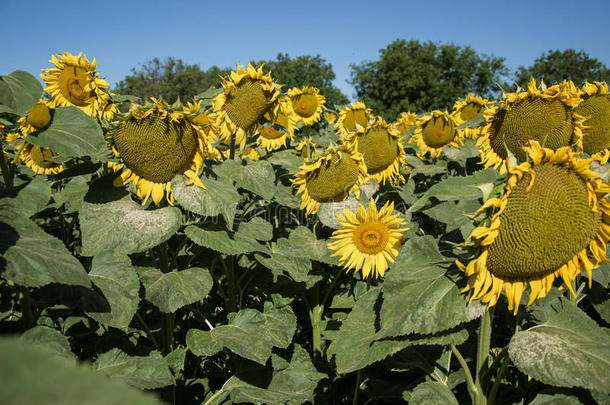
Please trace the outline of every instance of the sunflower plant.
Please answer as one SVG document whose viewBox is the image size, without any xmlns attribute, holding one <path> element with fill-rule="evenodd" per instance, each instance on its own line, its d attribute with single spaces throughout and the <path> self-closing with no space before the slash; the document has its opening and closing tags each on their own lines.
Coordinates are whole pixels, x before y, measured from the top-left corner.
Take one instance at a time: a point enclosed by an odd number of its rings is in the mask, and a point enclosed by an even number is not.
<svg viewBox="0 0 610 405">
<path fill-rule="evenodd" d="M 128 95 L 111 94 L 95 60 L 64 51 L 50 60 L 55 67 L 43 69 L 44 88 L 36 78 L 19 70 L 0 77 L 0 354 L 5 374 L 0 393 L 21 403 L 35 403 L 39 394 L 53 402 L 100 400 L 144 404 L 297 403 L 425 403 L 435 398 L 444 403 L 603 403 L 610 392 L 608 372 L 609 278 L 610 209 L 605 124 L 598 112 L 608 102 L 606 83 L 585 83 L 580 89 L 568 82 L 549 88 L 533 82 L 496 102 L 469 96 L 456 102 L 453 112 L 404 113 L 391 125 L 360 101 L 334 112 L 324 109 L 324 95 L 311 86 L 286 90 L 259 66 L 240 66 L 184 105 L 156 99 L 136 101 Z"/>
</svg>

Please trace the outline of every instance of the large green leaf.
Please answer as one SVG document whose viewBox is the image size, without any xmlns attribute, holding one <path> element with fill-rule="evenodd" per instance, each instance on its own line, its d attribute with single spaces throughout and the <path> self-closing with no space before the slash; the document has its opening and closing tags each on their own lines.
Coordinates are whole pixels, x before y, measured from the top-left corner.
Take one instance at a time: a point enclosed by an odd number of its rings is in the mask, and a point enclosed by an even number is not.
<svg viewBox="0 0 610 405">
<path fill-rule="evenodd" d="M 74 360 L 76 356 L 72 352 L 67 338 L 57 330 L 46 326 L 36 326 L 23 333 L 20 338 L 22 342 L 30 346 L 37 346 L 45 350 L 50 353 L 66 359 Z"/>
<path fill-rule="evenodd" d="M 458 405 L 458 402 L 451 390 L 447 385 L 434 381 L 428 381 L 418 385 L 412 392 L 405 393 L 404 397 L 409 403 L 427 405 Z"/>
<path fill-rule="evenodd" d="M 0 195 L 12 198 L 12 205 L 17 211 L 17 212 L 25 217 L 30 217 L 46 207 L 51 197 L 51 186 L 48 182 L 40 178 L 33 178 L 31 181 L 14 188 L 0 190 Z"/>
<path fill-rule="evenodd" d="M 273 370 L 272 378 L 267 387 L 261 387 L 248 383 L 238 374 L 230 378 L 223 386 L 222 391 L 230 391 L 231 401 L 242 403 L 263 404 L 301 404 L 309 402 L 314 403 L 313 395 L 318 382 L 327 376 L 318 372 L 312 363 L 307 352 L 300 345 L 295 345 L 292 357 L 288 361 L 274 354 L 271 359 Z"/>
<path fill-rule="evenodd" d="M 111 250 L 127 254 L 141 252 L 153 247 L 169 239 L 180 227 L 182 220 L 180 209 L 173 207 L 167 207 L 149 211 L 132 201 L 124 199 L 103 204 L 84 202 L 79 215 L 82 234 L 83 256 L 92 256 L 105 250 Z"/>
<path fill-rule="evenodd" d="M 111 405 L 162 405 L 155 395 L 146 393 L 118 381 L 113 381 L 83 365 L 75 365 L 75 362 L 50 354 L 46 350 L 18 340 L 13 338 L 1 338 L 0 343 L 0 382 L 0 397 L 4 405 L 47 404 Z"/>
<path fill-rule="evenodd" d="M 577 397 L 573 396 L 569 396 L 561 394 L 545 394 L 541 393 L 536 396 L 528 405 L 580 405 L 582 404 Z"/>
<path fill-rule="evenodd" d="M 517 332 L 513 337 L 509 345 L 509 355 L 514 364 L 523 372 L 529 376 L 549 385 L 564 387 L 582 387 L 610 394 L 610 336 L 606 330 L 600 327 L 574 304 L 563 298 L 554 309 L 546 322 L 524 331 Z"/>
<path fill-rule="evenodd" d="M 305 258 L 331 264 L 338 264 L 338 260 L 330 255 L 333 252 L 328 249 L 326 240 L 318 240 L 315 236 L 309 229 L 303 226 L 299 226 L 290 233 L 289 238 L 280 238 L 277 242 L 277 252 L 284 255 Z"/>
<path fill-rule="evenodd" d="M 92 282 L 100 289 L 104 296 L 110 307 L 110 312 L 101 312 L 87 311 L 88 315 L 100 322 L 108 326 L 119 328 L 127 328 L 137 310 L 139 299 L 139 291 L 140 283 L 136 272 L 128 256 L 117 252 L 105 251 L 98 254 L 93 258 L 92 265 L 92 269 L 89 274 Z"/>
<path fill-rule="evenodd" d="M 82 265 L 66 248 L 60 240 L 48 234 L 27 218 L 20 215 L 12 203 L 6 199 L 1 199 L 0 204 L 0 255 L 0 275 L 18 285 L 33 287 L 39 287 L 51 283 L 57 283 L 90 287 L 91 283 Z"/>
<path fill-rule="evenodd" d="M 72 213 L 80 210 L 85 196 L 90 188 L 85 177 L 78 176 L 73 178 L 66 184 L 64 188 L 52 195 L 57 204 L 65 206 L 66 213 Z"/>
<path fill-rule="evenodd" d="M 288 274 L 295 282 L 306 282 L 309 278 L 308 274 L 312 267 L 310 258 L 289 256 L 279 253 L 270 253 L 270 257 L 260 254 L 256 254 L 255 257 L 258 262 L 272 271 L 275 280 L 280 275 L 284 273 Z"/>
<path fill-rule="evenodd" d="M 169 369 L 168 364 L 158 351 L 151 352 L 149 356 L 130 356 L 116 348 L 100 355 L 93 365 L 94 369 L 103 373 L 110 377 L 122 380 L 133 386 L 143 389 L 150 389 L 159 388 L 174 384 L 174 378 Z"/>
<path fill-rule="evenodd" d="M 259 217 L 255 217 L 248 222 L 244 222 L 240 223 L 236 237 L 243 239 L 255 240 L 264 241 L 270 241 L 273 237 L 273 227 L 270 223 Z"/>
<path fill-rule="evenodd" d="M 275 183 L 275 173 L 271 164 L 267 161 L 243 161 L 247 165 L 242 165 L 239 161 L 233 160 L 226 160 L 219 166 L 215 170 L 218 176 L 235 181 L 237 187 L 245 189 L 266 199 L 271 199 L 275 194 L 277 190 Z"/>
<path fill-rule="evenodd" d="M 30 108 L 39 101 L 42 95 L 43 89 L 39 81 L 28 72 L 18 70 L 6 75 L 0 76 L 0 113 L 5 112 L 13 113 L 22 116 L 24 116 Z"/>
<path fill-rule="evenodd" d="M 213 285 L 213 280 L 208 269 L 195 267 L 180 271 L 169 272 L 165 274 L 154 268 L 142 268 L 138 270 L 142 283 L 144 286 L 147 300 L 159 308 L 162 312 L 171 313 L 184 306 L 203 299 L 207 296 Z"/>
<path fill-rule="evenodd" d="M 201 356 L 211 356 L 226 347 L 240 356 L 264 365 L 271 354 L 272 347 L 286 348 L 291 342 L 296 328 L 296 317 L 289 306 L 276 307 L 270 302 L 265 302 L 264 312 L 260 312 L 254 309 L 244 309 L 238 312 L 229 325 L 221 325 L 210 331 L 205 331 L 194 329 L 189 330 L 186 337 L 187 347 L 195 354 Z"/>
<path fill-rule="evenodd" d="M 235 255 L 258 251 L 263 252 L 268 251 L 264 246 L 252 240 L 240 238 L 236 235 L 235 239 L 231 238 L 226 231 L 213 231 L 204 229 L 197 226 L 192 225 L 185 228 L 185 233 L 187 237 L 197 244 L 228 255 Z"/>
<path fill-rule="evenodd" d="M 380 337 L 398 336 L 415 333 L 420 334 L 430 334 L 450 329 L 468 320 L 466 300 L 455 283 L 449 276 L 447 270 L 450 260 L 440 254 L 435 240 L 430 236 L 409 239 L 402 248 L 386 276 L 383 287 L 383 303 L 381 309 L 381 326 Z"/>
<path fill-rule="evenodd" d="M 100 126 L 95 119 L 91 117 L 78 108 L 74 107 L 57 107 L 54 112 L 51 123 L 41 131 L 28 136 L 27 141 L 38 146 L 50 148 L 63 157 L 75 157 L 90 156 L 99 158 L 108 151 L 108 147 L 103 135 L 102 130 Z"/>
</svg>

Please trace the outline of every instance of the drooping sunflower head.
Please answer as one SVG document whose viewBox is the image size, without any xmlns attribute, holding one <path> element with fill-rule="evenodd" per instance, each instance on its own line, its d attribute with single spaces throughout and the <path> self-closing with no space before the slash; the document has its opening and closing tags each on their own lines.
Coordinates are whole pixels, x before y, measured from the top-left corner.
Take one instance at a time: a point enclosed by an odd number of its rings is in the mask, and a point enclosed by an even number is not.
<svg viewBox="0 0 610 405">
<path fill-rule="evenodd" d="M 532 161 L 510 168 L 504 196 L 486 201 L 482 209 L 495 208 L 489 226 L 481 226 L 475 229 L 469 237 L 476 240 L 478 256 L 466 265 L 458 264 L 468 277 L 468 285 L 464 291 L 472 291 L 471 300 L 479 299 L 490 306 L 495 305 L 504 290 L 507 297 L 509 309 L 517 313 L 523 291 L 529 286 L 530 290 L 528 305 L 549 293 L 555 279 L 560 279 L 565 287 L 573 293 L 572 281 L 580 275 L 583 270 L 587 271 L 591 283 L 591 271 L 603 261 L 607 261 L 606 249 L 610 234 L 610 200 L 603 197 L 610 189 L 589 167 L 592 160 L 579 160 L 577 154 L 568 147 L 563 147 L 556 150 L 542 147 L 533 141 L 525 150 Z"/>
<path fill-rule="evenodd" d="M 52 111 L 55 107 L 55 103 L 51 100 L 41 99 L 38 103 L 28 110 L 26 115 L 18 119 L 17 123 L 19 124 L 18 130 L 18 134 L 11 134 L 11 140 L 14 140 L 18 138 L 22 138 L 29 134 L 39 130 L 45 127 L 50 123 L 52 116 Z"/>
<path fill-rule="evenodd" d="M 417 119 L 417 114 L 410 112 L 402 112 L 397 120 L 392 124 L 392 128 L 397 132 L 399 136 L 403 137 L 408 131 L 416 125 Z"/>
<path fill-rule="evenodd" d="M 280 107 L 274 119 L 269 115 L 264 116 L 271 121 L 271 125 L 261 126 L 256 139 L 257 145 L 270 151 L 276 150 L 283 146 L 286 146 L 286 142 L 288 139 L 293 140 L 297 121 L 292 112 L 290 105 L 290 101 L 286 99 L 282 99 L 280 103 Z"/>
<path fill-rule="evenodd" d="M 477 97 L 469 93 L 464 100 L 459 100 L 454 103 L 453 109 L 451 114 L 455 119 L 457 127 L 469 121 L 482 114 L 489 107 L 493 104 L 493 103 L 486 99 L 481 97 Z M 457 131 L 462 133 L 462 137 L 465 138 L 476 139 L 481 133 L 482 127 L 476 128 L 466 128 L 458 129 Z"/>
<path fill-rule="evenodd" d="M 290 102 L 290 105 L 295 118 L 297 121 L 302 120 L 306 126 L 310 126 L 319 121 L 322 113 L 324 111 L 325 97 L 319 93 L 319 89 L 314 87 L 306 86 L 301 89 L 294 87 L 287 92 L 287 96 Z"/>
<path fill-rule="evenodd" d="M 507 148 L 519 162 L 525 161 L 526 155 L 523 148 L 529 140 L 534 140 L 551 149 L 555 150 L 564 146 L 573 146 L 582 151 L 582 137 L 583 117 L 577 113 L 574 109 L 581 99 L 569 90 L 567 86 L 554 85 L 543 91 L 539 90 L 533 78 L 528 84 L 527 91 L 508 94 L 504 100 L 499 101 L 497 106 L 484 110 L 485 124 L 482 135 L 478 138 L 477 143 L 481 151 L 481 158 L 486 167 L 500 167 L 501 172 L 505 172 L 505 164 L 507 157 Z"/>
<path fill-rule="evenodd" d="M 398 133 L 380 117 L 377 117 L 371 125 L 365 128 L 361 128 L 346 138 L 346 141 L 354 143 L 358 152 L 362 153 L 367 170 L 368 175 L 384 185 L 388 179 L 393 185 L 405 180 L 400 173 L 400 167 L 406 164 L 405 159 L 406 155 Z"/>
<path fill-rule="evenodd" d="M 403 233 L 410 228 L 404 228 L 405 222 L 394 210 L 394 204 L 388 202 L 378 211 L 374 200 L 371 198 L 367 209 L 360 203 L 356 213 L 345 209 L 343 214 L 336 214 L 341 228 L 334 231 L 331 237 L 334 241 L 328 243 L 328 248 L 336 251 L 331 256 L 339 256 L 339 261 L 347 271 L 354 269 L 354 271 L 361 271 L 363 279 L 382 277 L 397 255 L 404 238 Z"/>
<path fill-rule="evenodd" d="M 297 153 L 297 155 L 303 157 L 306 161 L 314 157 L 315 153 L 315 147 L 318 145 L 312 141 L 311 136 L 303 138 L 294 148 Z"/>
<path fill-rule="evenodd" d="M 416 122 L 417 127 L 408 142 L 417 144 L 421 152 L 419 156 L 422 157 L 428 152 L 432 158 L 439 158 L 443 154 L 442 150 L 443 146 L 459 147 L 461 143 L 461 134 L 455 130 L 456 122 L 453 116 L 439 110 L 435 110 L 431 114 L 420 117 Z"/>
<path fill-rule="evenodd" d="M 575 112 L 585 117 L 583 133 L 583 150 L 601 163 L 605 165 L 610 157 L 610 96 L 608 93 L 608 86 L 606 82 L 596 82 L 590 83 L 586 82 L 580 90 L 579 94 L 583 100 L 575 109 Z"/>
<path fill-rule="evenodd" d="M 25 142 L 17 161 L 24 164 L 31 169 L 34 173 L 39 174 L 51 175 L 59 173 L 63 170 L 63 165 L 48 159 L 58 155 L 54 151 L 48 148 L 36 146 L 28 142 Z"/>
<path fill-rule="evenodd" d="M 371 109 L 366 107 L 364 103 L 357 101 L 346 107 L 339 112 L 339 118 L 335 125 L 336 128 L 342 138 L 356 131 L 360 128 L 368 126 L 369 120 L 371 118 Z"/>
<path fill-rule="evenodd" d="M 237 144 L 244 144 L 247 136 L 258 132 L 260 125 L 259 121 L 267 112 L 274 118 L 279 108 L 279 88 L 268 75 L 263 74 L 262 65 L 257 70 L 250 63 L 245 70 L 242 65 L 237 65 L 237 71 L 230 74 L 228 78 L 222 78 L 224 88 L 224 92 L 215 97 L 213 101 L 213 108 L 216 118 L 214 123 L 215 131 L 226 142 L 235 133 Z"/>
<path fill-rule="evenodd" d="M 109 163 L 115 171 L 122 170 L 120 176 L 115 179 L 114 185 L 119 187 L 132 182 L 136 193 L 145 203 L 150 196 L 157 206 L 165 195 L 169 204 L 173 203 L 171 192 L 171 179 L 181 173 L 188 178 L 189 182 L 204 188 L 198 176 L 198 171 L 202 164 L 205 147 L 205 136 L 199 126 L 191 122 L 182 111 L 173 109 L 161 102 L 153 99 L 153 104 L 143 106 L 133 105 L 129 114 L 110 131 L 112 147 L 115 154 L 123 163 Z"/>
<path fill-rule="evenodd" d="M 297 195 L 301 194 L 301 209 L 305 209 L 307 215 L 315 214 L 319 208 L 320 203 L 342 201 L 352 192 L 357 192 L 367 178 L 366 168 L 362 155 L 358 153 L 352 144 L 343 144 L 338 148 L 330 147 L 325 154 L 314 162 L 301 166 L 301 170 L 291 181 L 294 185 L 298 186 Z"/>
<path fill-rule="evenodd" d="M 112 118 L 116 111 L 116 107 L 110 100 L 111 95 L 108 89 L 108 84 L 104 79 L 97 77 L 97 64 L 95 57 L 90 63 L 87 57 L 81 53 L 73 55 L 68 52 L 63 52 L 53 56 L 50 61 L 56 67 L 42 70 L 41 76 L 47 86 L 44 90 L 50 92 L 57 106 L 76 106 L 92 117 L 108 120 Z"/>
</svg>

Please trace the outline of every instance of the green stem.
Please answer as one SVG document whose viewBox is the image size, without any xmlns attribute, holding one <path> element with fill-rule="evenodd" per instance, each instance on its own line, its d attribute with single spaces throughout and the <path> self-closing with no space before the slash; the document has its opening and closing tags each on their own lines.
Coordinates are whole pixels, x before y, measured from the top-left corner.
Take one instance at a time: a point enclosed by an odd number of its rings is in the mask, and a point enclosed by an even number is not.
<svg viewBox="0 0 610 405">
<path fill-rule="evenodd" d="M 13 170 L 10 170 L 5 158 L 3 146 L 1 140 L 0 143 L 0 167 L 4 181 L 6 187 L 9 188 L 13 186 Z"/>
<path fill-rule="evenodd" d="M 28 289 L 24 287 L 25 288 L 20 288 L 22 296 L 21 304 L 22 310 L 22 318 L 25 329 L 29 329 L 34 326 L 34 319 L 32 311 L 30 295 Z"/>
<path fill-rule="evenodd" d="M 313 288 L 312 301 L 312 307 L 309 312 L 310 319 L 312 327 L 312 342 L 314 358 L 320 358 L 322 353 L 321 344 L 321 338 L 320 323 L 323 310 L 323 305 L 319 301 L 319 284 L 315 284 Z"/>
<path fill-rule="evenodd" d="M 475 382 L 477 398 L 476 399 L 475 404 L 479 405 L 483 405 L 487 403 L 485 392 L 486 392 L 485 386 L 487 385 L 487 381 L 483 381 L 481 377 L 482 376 L 483 368 L 487 365 L 489 356 L 491 337 L 491 329 L 492 319 L 491 312 L 488 308 L 481 317 L 479 333 L 478 339 L 476 367 Z"/>
<path fill-rule="evenodd" d="M 461 366 L 464 371 L 468 390 L 473 403 L 474 404 L 476 400 L 476 391 L 477 389 L 472 377 L 471 373 L 465 360 L 455 345 L 451 344 L 450 346 L 452 351 L 456 357 Z"/>
<path fill-rule="evenodd" d="M 173 339 L 174 321 L 174 317 L 172 313 L 164 313 L 163 316 L 164 345 L 163 352 L 164 356 L 170 353 L 173 349 Z"/>
<path fill-rule="evenodd" d="M 169 264 L 168 251 L 168 247 L 167 242 L 163 242 L 161 245 L 157 246 L 157 250 L 159 261 L 160 270 L 164 273 L 167 273 L 171 271 L 170 265 Z"/>
<path fill-rule="evenodd" d="M 502 357 L 501 364 L 500 368 L 492 386 L 488 398 L 488 405 L 492 405 L 494 404 L 498 389 L 499 389 L 501 382 L 508 367 L 510 360 L 509 356 L 507 355 L 507 351 L 503 350 L 498 357 Z"/>
<path fill-rule="evenodd" d="M 356 382 L 353 398 L 352 405 L 357 405 L 358 403 L 358 398 L 360 389 L 360 385 L 362 376 L 363 369 L 362 368 L 357 371 Z"/>
<path fill-rule="evenodd" d="M 325 306 L 329 296 L 333 289 L 335 285 L 336 284 L 343 273 L 342 271 L 338 271 L 335 275 L 322 300 L 321 303 L 322 306 Z"/>
<path fill-rule="evenodd" d="M 135 316 L 145 332 L 150 341 L 152 342 L 154 347 L 158 350 L 160 350 L 160 348 L 151 330 L 148 325 L 144 320 L 141 315 L 137 312 L 136 312 Z"/>
</svg>

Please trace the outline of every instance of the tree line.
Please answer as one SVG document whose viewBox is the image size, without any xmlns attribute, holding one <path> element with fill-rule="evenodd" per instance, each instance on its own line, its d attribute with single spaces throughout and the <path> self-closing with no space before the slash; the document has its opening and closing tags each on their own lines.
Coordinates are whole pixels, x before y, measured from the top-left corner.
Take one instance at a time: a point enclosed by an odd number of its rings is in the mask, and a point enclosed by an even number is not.
<svg viewBox="0 0 610 405">
<path fill-rule="evenodd" d="M 425 112 L 434 109 L 450 109 L 455 101 L 471 93 L 494 99 L 500 97 L 502 90 L 513 91 L 517 85 L 524 87 L 531 77 L 542 79 L 549 85 L 569 79 L 579 84 L 586 80 L 610 81 L 610 70 L 603 63 L 584 52 L 572 49 L 547 51 L 539 57 L 529 66 L 519 66 L 516 71 L 511 73 L 505 64 L 505 58 L 476 53 L 471 47 L 427 41 L 423 42 L 415 40 L 396 40 L 380 51 L 379 59 L 350 65 L 352 75 L 347 82 L 354 86 L 357 98 L 388 120 L 393 120 L 403 111 Z M 151 97 L 161 97 L 170 103 L 179 98 L 185 102 L 210 87 L 220 85 L 219 75 L 227 75 L 234 67 L 221 68 L 213 66 L 204 71 L 198 64 L 185 64 L 182 60 L 170 57 L 163 60 L 155 58 L 142 64 L 117 84 L 114 90 L 121 94 L 130 94 L 145 99 Z M 332 65 L 319 55 L 313 56 L 306 55 L 292 58 L 287 53 L 279 53 L 275 60 L 251 61 L 257 65 L 264 64 L 264 70 L 271 73 L 274 80 L 285 88 L 309 86 L 317 87 L 326 98 L 328 106 L 348 104 L 349 98 L 331 83 L 336 78 Z"/>
</svg>

